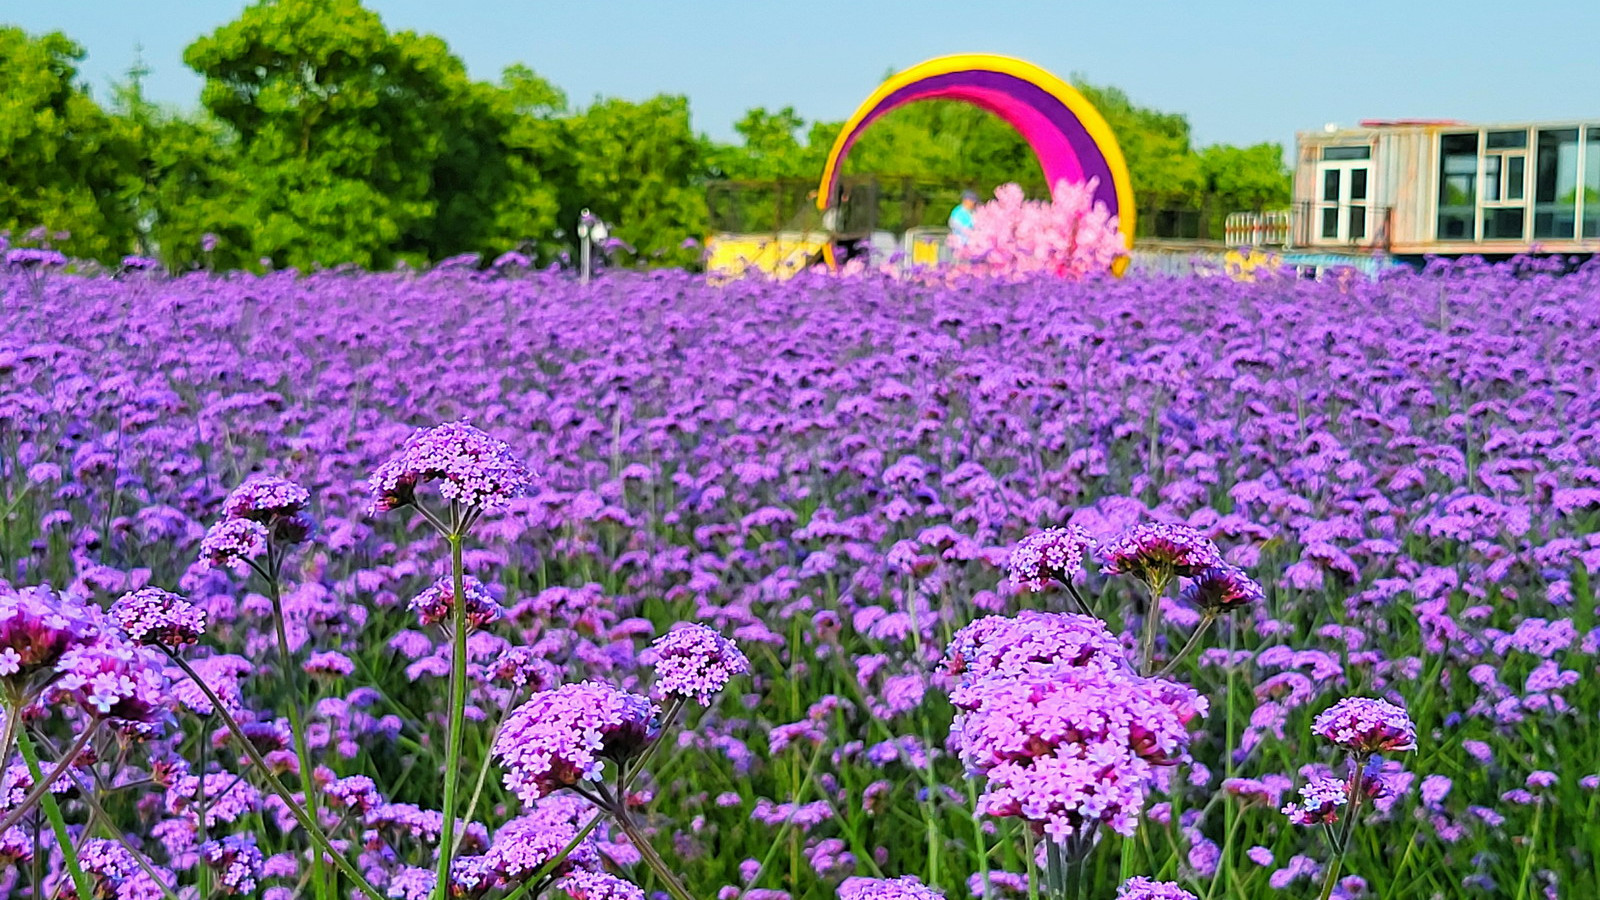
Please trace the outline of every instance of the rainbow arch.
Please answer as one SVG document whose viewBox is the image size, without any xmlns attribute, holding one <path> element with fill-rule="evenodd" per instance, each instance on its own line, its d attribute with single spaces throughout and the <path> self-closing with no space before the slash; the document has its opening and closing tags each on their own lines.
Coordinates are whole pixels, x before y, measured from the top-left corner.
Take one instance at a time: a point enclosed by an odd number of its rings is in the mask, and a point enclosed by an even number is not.
<svg viewBox="0 0 1600 900">
<path fill-rule="evenodd" d="M 1135 215 L 1132 185 L 1125 160 L 1111 129 L 1093 105 L 1074 88 L 1046 70 L 1024 60 L 993 54 L 960 54 L 930 59 L 890 77 L 858 107 L 839 133 L 830 151 L 817 194 L 818 209 L 827 210 L 837 193 L 844 159 L 859 136 L 878 118 L 896 108 L 919 100 L 946 99 L 964 101 L 993 113 L 1017 130 L 1036 154 L 1048 184 L 1097 182 L 1095 198 L 1117 216 L 1125 245 L 1131 249 Z M 835 263 L 831 242 L 824 250 L 830 265 Z"/>
</svg>

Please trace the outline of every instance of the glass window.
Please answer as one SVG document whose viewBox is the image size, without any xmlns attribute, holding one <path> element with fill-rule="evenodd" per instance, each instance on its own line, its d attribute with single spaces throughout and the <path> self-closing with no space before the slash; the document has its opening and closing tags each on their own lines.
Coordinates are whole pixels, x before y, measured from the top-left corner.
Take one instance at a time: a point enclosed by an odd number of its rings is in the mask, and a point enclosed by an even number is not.
<svg viewBox="0 0 1600 900">
<path fill-rule="evenodd" d="M 1576 225 L 1578 129 L 1540 130 L 1536 147 L 1535 174 L 1534 238 L 1574 238 Z"/>
<path fill-rule="evenodd" d="M 1367 199 L 1367 192 L 1368 170 L 1364 167 L 1350 169 L 1350 201 L 1361 201 Z"/>
<path fill-rule="evenodd" d="M 1338 202 L 1340 190 L 1340 169 L 1329 169 L 1324 172 L 1324 179 L 1322 199 L 1326 202 Z"/>
<path fill-rule="evenodd" d="M 1525 215 L 1525 209 L 1518 207 L 1503 207 L 1499 208 L 1486 208 L 1483 212 L 1483 239 L 1513 239 L 1518 240 L 1523 239 Z"/>
<path fill-rule="evenodd" d="M 1338 235 L 1338 225 L 1339 209 L 1335 207 L 1327 207 L 1322 210 L 1322 223 L 1321 236 L 1326 239 L 1336 239 Z"/>
<path fill-rule="evenodd" d="M 1586 155 L 1583 194 L 1583 238 L 1600 238 L 1600 125 L 1591 125 L 1586 130 Z"/>
<path fill-rule="evenodd" d="M 1349 239 L 1352 243 L 1364 240 L 1366 236 L 1366 207 L 1357 205 L 1353 205 L 1348 208 L 1348 219 Z"/>
<path fill-rule="evenodd" d="M 1519 155 L 1510 155 L 1505 158 L 1506 168 L 1504 197 L 1509 201 L 1523 200 L 1525 195 L 1525 156 Z"/>
<path fill-rule="evenodd" d="M 1371 158 L 1371 146 L 1332 146 L 1324 147 L 1322 157 L 1325 161 L 1346 160 L 1365 160 Z"/>
<path fill-rule="evenodd" d="M 1492 150 L 1499 149 L 1522 149 L 1527 147 L 1528 132 L 1523 130 L 1515 131 L 1493 131 L 1488 133 L 1486 137 L 1486 149 Z"/>
<path fill-rule="evenodd" d="M 1488 155 L 1484 161 L 1484 202 L 1499 202 L 1501 198 L 1501 169 L 1502 157 L 1498 155 Z"/>
<path fill-rule="evenodd" d="M 1441 137 L 1439 206 L 1436 233 L 1438 240 L 1474 240 L 1477 200 L 1476 181 L 1478 166 L 1478 135 L 1474 133 L 1445 135 Z"/>
</svg>

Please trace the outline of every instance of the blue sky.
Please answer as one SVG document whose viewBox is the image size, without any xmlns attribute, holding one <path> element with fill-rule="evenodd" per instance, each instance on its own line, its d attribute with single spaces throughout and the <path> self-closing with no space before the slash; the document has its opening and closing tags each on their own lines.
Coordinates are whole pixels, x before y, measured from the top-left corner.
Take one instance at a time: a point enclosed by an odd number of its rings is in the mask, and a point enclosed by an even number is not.
<svg viewBox="0 0 1600 900">
<path fill-rule="evenodd" d="M 1325 2 L 968 0 L 766 2 L 762 0 L 613 0 L 603 3 L 514 0 L 367 0 L 389 27 L 442 35 L 477 78 L 493 78 L 509 63 L 523 61 L 559 85 L 580 105 L 600 94 L 638 99 L 661 91 L 687 94 L 698 130 L 725 139 L 743 109 L 791 105 L 807 118 L 843 120 L 889 70 L 950 52 L 997 52 L 1023 57 L 1070 79 L 1075 74 L 1125 89 L 1138 103 L 1188 115 L 1199 143 L 1292 142 L 1294 131 L 1378 117 L 1416 117 L 1495 121 L 1600 117 L 1600 59 L 1594 52 L 1600 21 L 1598 0 L 1329 0 Z M 245 3 L 231 0 L 0 0 L 0 20 L 36 31 L 62 29 L 90 51 L 81 72 L 100 98 L 133 61 L 137 44 L 152 71 L 147 90 L 159 101 L 195 106 L 200 82 L 181 62 L 182 49 L 193 39 L 236 16 Z"/>
</svg>

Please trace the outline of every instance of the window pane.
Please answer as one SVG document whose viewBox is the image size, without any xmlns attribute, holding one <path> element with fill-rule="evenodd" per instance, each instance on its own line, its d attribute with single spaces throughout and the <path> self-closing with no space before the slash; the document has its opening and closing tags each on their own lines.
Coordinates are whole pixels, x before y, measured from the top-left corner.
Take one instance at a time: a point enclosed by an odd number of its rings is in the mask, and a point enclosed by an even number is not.
<svg viewBox="0 0 1600 900">
<path fill-rule="evenodd" d="M 1521 155 L 1506 156 L 1506 170 L 1504 195 L 1506 200 L 1523 200 L 1525 195 L 1525 157 Z"/>
<path fill-rule="evenodd" d="M 1362 206 L 1349 206 L 1348 211 L 1348 232 L 1350 241 L 1359 241 L 1364 239 L 1366 235 L 1366 208 Z"/>
<path fill-rule="evenodd" d="M 1340 198 L 1340 169 L 1326 169 L 1324 173 L 1324 178 L 1322 199 L 1327 202 L 1338 202 Z"/>
<path fill-rule="evenodd" d="M 1504 208 L 1485 209 L 1483 219 L 1483 236 L 1484 240 L 1497 239 L 1522 239 L 1525 219 L 1525 209 L 1510 207 Z"/>
<path fill-rule="evenodd" d="M 1578 129 L 1540 130 L 1537 144 L 1535 166 L 1535 205 L 1534 238 L 1571 238 L 1575 235 L 1576 221 Z"/>
<path fill-rule="evenodd" d="M 1371 159 L 1371 146 L 1337 146 L 1337 147 L 1324 147 L 1322 158 L 1329 161 L 1338 160 L 1360 160 Z"/>
<path fill-rule="evenodd" d="M 1501 157 L 1497 155 L 1490 155 L 1484 159 L 1484 202 L 1498 202 L 1501 198 L 1500 191 Z"/>
<path fill-rule="evenodd" d="M 1486 139 L 1486 149 L 1519 149 L 1526 148 L 1528 136 L 1527 132 L 1523 130 L 1515 131 L 1497 131 L 1488 133 Z"/>
<path fill-rule="evenodd" d="M 1583 221 L 1583 236 L 1587 238 L 1600 238 L 1600 126 L 1591 126 L 1586 129 L 1587 139 L 1583 197 L 1584 206 Z"/>
<path fill-rule="evenodd" d="M 1338 219 L 1339 209 L 1335 207 L 1327 207 L 1322 210 L 1322 222 L 1321 237 L 1328 239 L 1335 239 L 1338 235 Z"/>
<path fill-rule="evenodd" d="M 1350 170 L 1350 201 L 1356 201 L 1366 200 L 1367 195 L 1368 169 L 1364 168 L 1354 168 Z"/>
</svg>

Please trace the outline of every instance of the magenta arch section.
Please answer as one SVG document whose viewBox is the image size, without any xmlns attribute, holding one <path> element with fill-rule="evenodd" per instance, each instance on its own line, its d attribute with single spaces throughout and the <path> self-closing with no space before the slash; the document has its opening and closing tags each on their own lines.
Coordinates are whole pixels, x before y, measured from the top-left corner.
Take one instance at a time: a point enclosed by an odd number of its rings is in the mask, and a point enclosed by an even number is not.
<svg viewBox="0 0 1600 900">
<path fill-rule="evenodd" d="M 888 94 L 848 135 L 828 189 L 828 197 L 834 197 L 842 171 L 842 161 L 859 136 L 878 118 L 896 108 L 915 101 L 931 99 L 950 99 L 966 102 L 993 113 L 1016 129 L 1037 155 L 1048 186 L 1061 182 L 1082 183 L 1096 179 L 1095 199 L 1116 216 L 1120 211 L 1110 165 L 1101 149 L 1071 109 L 1053 95 L 1034 84 L 1008 74 L 986 70 L 970 70 L 932 76 Z"/>
</svg>

